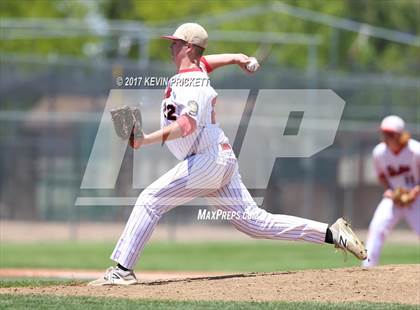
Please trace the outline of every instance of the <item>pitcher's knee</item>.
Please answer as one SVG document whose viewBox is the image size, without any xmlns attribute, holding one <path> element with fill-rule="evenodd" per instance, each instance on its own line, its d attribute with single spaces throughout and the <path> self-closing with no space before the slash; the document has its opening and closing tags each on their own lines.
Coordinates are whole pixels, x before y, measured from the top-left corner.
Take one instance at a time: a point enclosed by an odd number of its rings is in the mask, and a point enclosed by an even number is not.
<svg viewBox="0 0 420 310">
<path fill-rule="evenodd" d="M 244 233 L 250 237 L 256 239 L 261 239 L 265 238 L 264 230 L 262 226 L 257 225 L 254 223 L 246 221 L 240 221 L 242 222 L 238 222 L 234 223 L 235 228 L 240 231 Z"/>
<path fill-rule="evenodd" d="M 270 223 L 272 223 L 272 215 L 263 209 L 257 208 L 252 208 L 247 212 L 242 215 L 241 219 L 234 224 L 237 225 L 237 229 L 243 232 L 249 236 L 256 239 L 265 239 L 270 237 Z"/>
</svg>

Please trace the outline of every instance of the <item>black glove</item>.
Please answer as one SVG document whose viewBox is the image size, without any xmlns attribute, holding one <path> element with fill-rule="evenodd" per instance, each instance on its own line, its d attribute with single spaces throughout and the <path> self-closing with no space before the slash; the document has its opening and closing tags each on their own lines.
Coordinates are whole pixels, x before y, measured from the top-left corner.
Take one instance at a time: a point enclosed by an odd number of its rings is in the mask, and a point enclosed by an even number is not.
<svg viewBox="0 0 420 310">
<path fill-rule="evenodd" d="M 142 125 L 142 117 L 140 109 L 135 107 L 122 106 L 124 107 L 117 108 L 110 110 L 111 116 L 114 126 L 117 135 L 124 140 L 128 140 L 132 134 L 135 139 L 140 139 L 144 137 Z"/>
</svg>

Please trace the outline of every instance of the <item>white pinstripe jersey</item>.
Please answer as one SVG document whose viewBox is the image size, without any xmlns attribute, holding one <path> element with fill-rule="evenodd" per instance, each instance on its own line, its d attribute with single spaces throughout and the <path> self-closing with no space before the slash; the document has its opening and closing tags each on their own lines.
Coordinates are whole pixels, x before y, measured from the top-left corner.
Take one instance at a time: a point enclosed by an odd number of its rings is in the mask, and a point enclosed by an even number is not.
<svg viewBox="0 0 420 310">
<path fill-rule="evenodd" d="M 177 159 L 182 160 L 192 154 L 201 153 L 205 153 L 210 146 L 222 143 L 228 143 L 228 140 L 223 131 L 218 124 L 212 124 L 212 114 L 217 93 L 211 86 L 205 66 L 201 61 L 200 68 L 182 70 L 170 79 L 167 86 L 161 108 L 161 127 L 167 126 L 173 122 L 179 117 L 186 114 L 195 119 L 198 128 L 190 135 L 173 140 L 164 141 L 169 149 Z"/>
<path fill-rule="evenodd" d="M 409 189 L 420 183 L 420 143 L 414 139 L 410 139 L 406 147 L 403 148 L 398 154 L 394 154 L 386 145 L 384 141 L 376 146 L 373 151 L 373 155 L 374 163 L 377 174 L 386 177 L 390 185 L 393 189 L 400 187 Z"/>
</svg>

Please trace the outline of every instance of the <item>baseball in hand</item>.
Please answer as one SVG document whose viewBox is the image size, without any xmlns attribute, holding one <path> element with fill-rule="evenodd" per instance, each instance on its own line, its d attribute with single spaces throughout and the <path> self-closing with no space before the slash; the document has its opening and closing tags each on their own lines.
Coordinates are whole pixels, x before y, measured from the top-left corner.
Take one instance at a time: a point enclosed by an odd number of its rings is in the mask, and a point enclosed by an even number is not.
<svg viewBox="0 0 420 310">
<path fill-rule="evenodd" d="M 250 61 L 249 62 L 246 66 L 247 70 L 251 72 L 256 72 L 259 68 L 260 66 L 256 58 L 252 57 L 250 57 Z"/>
</svg>

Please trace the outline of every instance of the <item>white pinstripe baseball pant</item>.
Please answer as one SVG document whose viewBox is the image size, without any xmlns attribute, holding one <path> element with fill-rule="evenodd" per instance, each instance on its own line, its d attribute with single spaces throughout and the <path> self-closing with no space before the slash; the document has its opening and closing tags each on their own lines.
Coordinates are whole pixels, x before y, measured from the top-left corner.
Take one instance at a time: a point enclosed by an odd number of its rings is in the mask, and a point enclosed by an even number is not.
<svg viewBox="0 0 420 310">
<path fill-rule="evenodd" d="M 302 240 L 315 243 L 323 243 L 328 225 L 324 223 L 287 215 L 271 214 L 258 207 L 241 180 L 236 159 L 232 150 L 224 150 L 218 146 L 212 148 L 207 154 L 197 154 L 181 162 L 144 190 L 138 198 L 124 230 L 110 258 L 127 268 L 133 269 L 141 252 L 162 215 L 178 205 L 184 204 L 197 197 L 208 197 L 222 210 L 235 212 L 240 215 L 232 219 L 231 223 L 240 231 L 254 238 L 258 238 L 282 240 Z"/>
<path fill-rule="evenodd" d="M 395 206 L 391 198 L 383 198 L 379 204 L 376 210 L 369 226 L 368 239 L 367 237 L 366 247 L 368 255 L 368 259 L 362 262 L 362 266 L 367 267 L 373 267 L 378 265 L 382 248 L 386 238 L 395 226 L 404 217 L 409 225 L 420 238 L 420 197 L 416 197 L 418 198 L 413 202 L 411 206 L 403 207 Z"/>
</svg>

